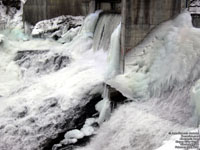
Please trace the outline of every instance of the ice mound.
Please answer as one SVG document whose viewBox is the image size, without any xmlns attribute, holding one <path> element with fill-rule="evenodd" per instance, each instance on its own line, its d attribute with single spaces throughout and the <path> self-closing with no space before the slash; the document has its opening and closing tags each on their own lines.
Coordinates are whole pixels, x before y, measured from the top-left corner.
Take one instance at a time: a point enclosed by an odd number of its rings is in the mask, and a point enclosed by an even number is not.
<svg viewBox="0 0 200 150">
<path fill-rule="evenodd" d="M 200 51 L 199 49 L 200 45 L 199 40 L 200 34 L 200 30 L 192 27 L 190 13 L 184 12 L 176 18 L 161 25 L 152 32 L 144 42 L 126 54 L 125 63 L 125 73 L 116 77 L 115 79 L 108 81 L 108 83 L 122 92 L 123 94 L 132 99 L 146 100 L 147 99 L 154 96 L 160 96 L 166 93 L 171 91 L 176 88 L 181 88 L 187 85 L 188 83 L 196 81 L 200 72 L 199 65 L 199 57 Z"/>
</svg>

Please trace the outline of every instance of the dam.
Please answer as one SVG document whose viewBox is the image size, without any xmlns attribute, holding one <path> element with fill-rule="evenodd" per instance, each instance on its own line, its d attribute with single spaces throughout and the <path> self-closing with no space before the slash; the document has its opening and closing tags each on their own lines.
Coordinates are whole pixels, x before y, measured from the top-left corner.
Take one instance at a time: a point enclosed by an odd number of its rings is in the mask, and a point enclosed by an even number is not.
<svg viewBox="0 0 200 150">
<path fill-rule="evenodd" d="M 13 16 L 6 13 L 6 4 L 0 6 L 5 13 L 0 15 L 6 19 L 6 24 L 0 24 L 0 77 L 0 98 L 1 102 L 0 111 L 0 149 L 5 150 L 61 150 L 65 149 L 78 150 L 175 150 L 176 139 L 171 140 L 170 132 L 184 132 L 193 131 L 198 128 L 200 115 L 200 50 L 200 30 L 196 28 L 199 24 L 199 1 L 173 0 L 70 0 L 28 0 Z M 22 23 L 31 24 L 30 28 L 34 27 L 31 34 L 26 34 Z M 167 141 L 169 141 L 170 148 L 162 148 Z M 14 29 L 8 27 L 12 21 Z"/>
<path fill-rule="evenodd" d="M 100 9 L 107 12 L 121 14 L 122 18 L 122 43 L 121 41 L 123 51 L 127 51 L 139 44 L 147 35 L 149 32 L 159 24 L 172 18 L 178 15 L 190 5 L 190 3 L 194 3 L 194 1 L 186 0 L 72 0 L 74 1 L 68 0 L 28 0 L 24 6 L 24 21 L 34 25 L 36 23 L 41 20 L 48 19 L 62 15 L 69 15 L 78 16 L 80 15 L 85 16 L 88 14 Z M 196 18 L 199 18 L 195 15 L 192 15 Z M 195 21 L 195 25 L 199 21 Z"/>
</svg>

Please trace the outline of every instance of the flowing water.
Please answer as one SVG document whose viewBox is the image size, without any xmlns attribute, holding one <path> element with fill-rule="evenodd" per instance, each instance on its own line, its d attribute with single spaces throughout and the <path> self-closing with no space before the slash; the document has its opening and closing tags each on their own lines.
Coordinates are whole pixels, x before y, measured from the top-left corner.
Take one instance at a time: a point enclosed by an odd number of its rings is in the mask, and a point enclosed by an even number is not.
<svg viewBox="0 0 200 150">
<path fill-rule="evenodd" d="M 99 18 L 97 23 L 95 32 L 94 33 L 94 38 L 93 49 L 96 50 L 102 49 L 107 50 L 109 49 L 110 39 L 111 39 L 111 35 L 116 27 L 120 24 L 121 19 L 121 15 L 117 14 L 107 13 L 102 13 Z"/>
</svg>

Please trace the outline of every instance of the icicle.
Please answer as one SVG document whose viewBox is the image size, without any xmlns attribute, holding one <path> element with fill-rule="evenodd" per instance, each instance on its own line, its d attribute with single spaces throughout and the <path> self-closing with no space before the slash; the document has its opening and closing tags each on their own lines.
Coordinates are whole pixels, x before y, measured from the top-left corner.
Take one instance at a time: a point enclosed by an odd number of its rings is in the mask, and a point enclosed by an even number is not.
<svg viewBox="0 0 200 150">
<path fill-rule="evenodd" d="M 120 38 L 121 24 L 119 24 L 117 28 L 114 31 L 111 36 L 111 40 L 109 52 L 109 64 L 106 75 L 106 79 L 112 78 L 118 74 L 119 74 L 120 70 Z M 109 97 L 109 91 L 107 85 L 105 85 L 104 89 L 103 98 L 105 98 L 101 101 L 95 106 L 97 111 L 99 111 L 99 116 L 98 123 L 101 124 L 105 121 L 109 119 L 111 112 L 111 105 Z"/>
<path fill-rule="evenodd" d="M 98 103 L 97 103 L 95 107 L 96 109 L 99 113 L 98 123 L 101 124 L 105 121 L 109 119 L 110 118 L 111 110 L 111 106 L 109 96 L 109 91 L 107 85 L 104 86 L 104 90 L 103 97 L 104 99 Z"/>
<path fill-rule="evenodd" d="M 120 23 L 116 29 L 115 29 L 113 33 L 112 33 L 110 46 L 108 59 L 109 63 L 108 68 L 106 74 L 106 79 L 108 79 L 112 78 L 118 74 L 120 73 L 120 35 L 121 29 L 121 25 Z"/>
</svg>

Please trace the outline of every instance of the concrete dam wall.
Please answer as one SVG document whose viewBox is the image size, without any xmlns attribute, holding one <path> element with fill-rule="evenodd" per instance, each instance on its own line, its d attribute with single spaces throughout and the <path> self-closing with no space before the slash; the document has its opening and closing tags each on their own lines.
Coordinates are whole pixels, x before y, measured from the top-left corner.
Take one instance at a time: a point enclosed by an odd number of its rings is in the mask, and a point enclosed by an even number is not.
<svg viewBox="0 0 200 150">
<path fill-rule="evenodd" d="M 77 16 L 81 15 L 84 16 L 99 9 L 103 9 L 104 11 L 121 14 L 122 22 L 122 33 L 121 40 L 122 51 L 125 52 L 134 47 L 142 41 L 147 35 L 151 30 L 159 24 L 172 18 L 179 14 L 180 12 L 186 8 L 187 4 L 187 0 L 28 0 L 24 7 L 24 21 L 34 24 L 41 20 L 48 19 L 62 15 L 70 15 Z"/>
<path fill-rule="evenodd" d="M 122 22 L 123 28 L 123 32 L 125 33 L 122 33 L 124 38 L 122 42 L 123 43 L 123 47 L 126 51 L 132 48 L 141 42 L 150 31 L 156 26 L 161 23 L 174 17 L 179 14 L 182 10 L 186 8 L 186 0 L 123 0 L 122 6 L 123 4 L 122 16 L 123 20 Z"/>
<path fill-rule="evenodd" d="M 24 6 L 24 17 L 23 15 L 24 21 L 34 25 L 35 24 L 39 21 L 46 19 L 48 19 L 62 15 L 84 16 L 88 14 L 89 10 L 89 7 L 87 1 L 83 0 L 28 0 Z"/>
<path fill-rule="evenodd" d="M 24 21 L 34 25 L 35 24 L 39 21 L 46 19 L 48 19 L 62 15 L 82 16 L 86 16 L 88 14 L 100 9 L 107 11 L 118 13 L 121 13 L 121 0 L 27 0 L 27 1 L 24 6 L 24 17 L 23 15 Z"/>
</svg>

